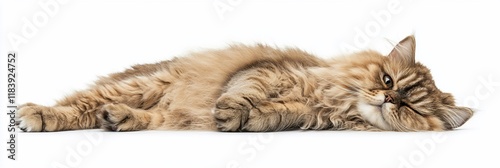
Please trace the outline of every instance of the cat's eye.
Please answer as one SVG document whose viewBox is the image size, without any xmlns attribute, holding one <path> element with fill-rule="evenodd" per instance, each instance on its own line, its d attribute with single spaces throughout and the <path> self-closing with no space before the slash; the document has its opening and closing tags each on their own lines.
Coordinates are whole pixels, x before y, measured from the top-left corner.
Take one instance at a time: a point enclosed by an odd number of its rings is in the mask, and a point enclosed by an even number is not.
<svg viewBox="0 0 500 168">
<path fill-rule="evenodd" d="M 383 77 L 383 81 L 385 85 L 389 88 L 392 88 L 393 87 L 393 83 L 392 78 L 388 75 L 384 75 Z"/>
</svg>

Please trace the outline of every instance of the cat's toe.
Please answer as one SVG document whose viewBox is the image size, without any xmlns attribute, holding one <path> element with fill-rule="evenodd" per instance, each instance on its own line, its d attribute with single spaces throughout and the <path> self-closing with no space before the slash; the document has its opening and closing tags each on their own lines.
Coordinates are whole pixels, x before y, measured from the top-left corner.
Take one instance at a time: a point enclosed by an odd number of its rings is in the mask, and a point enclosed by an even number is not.
<svg viewBox="0 0 500 168">
<path fill-rule="evenodd" d="M 217 129 L 221 131 L 238 131 L 241 127 L 242 123 L 241 116 L 241 110 L 231 109 L 216 109 L 214 113 Z"/>
<path fill-rule="evenodd" d="M 131 130 L 130 124 L 132 116 L 126 105 L 120 104 L 108 104 L 103 106 L 99 115 L 98 116 L 101 120 L 101 124 L 104 129 L 112 131 L 127 131 Z"/>
<path fill-rule="evenodd" d="M 227 96 L 225 97 L 220 97 L 217 103 L 213 114 L 216 122 L 217 129 L 221 131 L 240 131 L 243 126 L 246 122 L 248 118 L 249 108 L 244 104 L 249 102 L 242 98 L 239 98 L 242 100 L 232 98 Z"/>
<path fill-rule="evenodd" d="M 18 118 L 16 122 L 21 130 L 25 132 L 38 132 L 43 131 L 44 127 L 43 118 L 43 116 L 39 108 L 28 106 L 23 106 L 25 107 L 20 108 L 17 115 Z"/>
</svg>

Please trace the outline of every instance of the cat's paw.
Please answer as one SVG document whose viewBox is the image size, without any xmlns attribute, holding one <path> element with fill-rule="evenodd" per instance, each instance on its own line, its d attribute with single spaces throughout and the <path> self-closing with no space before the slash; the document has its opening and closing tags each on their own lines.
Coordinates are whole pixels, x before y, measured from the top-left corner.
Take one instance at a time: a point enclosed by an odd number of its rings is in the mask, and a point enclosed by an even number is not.
<svg viewBox="0 0 500 168">
<path fill-rule="evenodd" d="M 267 131 L 278 130 L 277 127 L 280 123 L 281 119 L 280 115 L 275 111 L 283 107 L 278 107 L 273 103 L 267 102 L 263 102 L 249 111 L 249 115 L 246 123 L 241 129 L 245 131 L 259 132 L 263 131 Z"/>
<path fill-rule="evenodd" d="M 247 120 L 249 115 L 249 112 L 252 106 L 250 102 L 246 99 L 240 96 L 224 95 L 217 100 L 215 109 L 213 114 L 215 118 L 217 129 L 221 131 L 239 131 L 243 127 Z"/>
<path fill-rule="evenodd" d="M 48 111 L 47 107 L 40 106 L 32 103 L 28 103 L 18 107 L 19 110 L 17 112 L 16 119 L 16 123 L 21 130 L 25 132 L 37 132 L 44 131 L 45 127 L 46 127 L 44 121 L 44 111 Z"/>
<path fill-rule="evenodd" d="M 104 129 L 112 131 L 128 131 L 139 130 L 136 125 L 138 125 L 137 124 L 131 110 L 127 105 L 123 104 L 107 104 L 102 107 L 101 111 L 98 115 L 98 118 L 101 119 L 101 125 Z"/>
</svg>

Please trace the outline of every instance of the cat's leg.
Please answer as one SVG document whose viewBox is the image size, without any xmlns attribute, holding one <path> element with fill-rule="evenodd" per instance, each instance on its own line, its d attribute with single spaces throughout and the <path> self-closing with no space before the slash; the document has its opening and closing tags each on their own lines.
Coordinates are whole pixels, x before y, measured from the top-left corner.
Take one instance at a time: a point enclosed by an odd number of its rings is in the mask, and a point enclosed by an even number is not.
<svg viewBox="0 0 500 168">
<path fill-rule="evenodd" d="M 77 92 L 57 102 L 56 106 L 43 106 L 30 103 L 19 107 L 17 116 L 20 129 L 30 132 L 49 131 L 55 131 L 98 128 L 101 126 L 101 120 L 96 116 L 101 110 L 105 104 L 114 103 L 122 103 L 135 108 L 146 109 L 154 107 L 163 94 L 164 87 L 169 87 L 162 81 L 153 81 L 161 79 L 155 78 L 151 79 L 145 78 L 132 78 L 134 79 L 99 85 L 95 86 L 87 90 Z"/>
<path fill-rule="evenodd" d="M 215 123 L 212 115 L 204 109 L 190 107 L 176 108 L 171 109 L 158 106 L 145 110 L 132 108 L 124 104 L 108 104 L 103 106 L 102 110 L 98 115 L 101 121 L 103 129 L 104 128 L 111 131 L 126 131 L 149 130 L 215 130 Z"/>
<path fill-rule="evenodd" d="M 73 108 L 68 106 L 52 106 L 54 107 L 43 106 L 31 103 L 27 103 L 27 104 L 19 106 L 19 110 L 16 116 L 17 118 L 17 123 L 19 124 L 19 128 L 24 131 L 31 132 L 51 131 L 70 130 L 90 128 L 97 128 L 99 124 L 97 119 L 93 116 L 88 114 L 82 114 Z"/>
<path fill-rule="evenodd" d="M 296 129 L 302 126 L 307 113 L 310 111 L 310 108 L 300 102 L 292 101 L 281 101 L 275 102 L 269 101 L 265 101 L 254 107 L 249 111 L 249 115 L 247 120 L 241 128 L 241 130 L 246 131 L 277 131 L 291 129 Z"/>
<path fill-rule="evenodd" d="M 267 69 L 256 69 L 248 70 L 238 75 L 229 82 L 226 92 L 221 95 L 217 101 L 214 111 L 214 115 L 217 124 L 217 128 L 222 131 L 276 131 L 299 127 L 302 123 L 303 115 L 310 111 L 310 108 L 300 101 L 288 100 L 281 100 L 273 98 L 272 94 L 277 94 L 284 85 L 289 85 L 276 80 L 283 77 L 278 74 L 274 71 Z"/>
<path fill-rule="evenodd" d="M 243 99 L 232 97 L 223 97 L 218 100 L 214 114 L 217 124 L 217 128 L 222 131 L 254 131 L 258 132 L 263 131 L 277 131 L 298 128 L 302 125 L 306 116 L 312 109 L 301 102 L 293 101 L 268 101 L 264 100 L 257 103 L 252 103 L 252 105 L 248 105 L 249 101 L 242 95 L 240 95 Z"/>
<path fill-rule="evenodd" d="M 58 131 L 69 130 L 100 128 L 100 122 L 95 115 L 102 105 L 113 100 L 107 99 L 97 93 L 100 88 L 95 88 L 91 90 L 80 91 L 63 99 L 53 106 L 44 106 L 30 103 L 20 106 L 17 115 L 20 129 L 29 132 Z"/>
<path fill-rule="evenodd" d="M 169 109 L 168 107 L 158 106 L 145 110 L 146 109 L 140 109 L 132 108 L 125 104 L 115 103 L 104 105 L 101 111 L 97 115 L 100 120 L 103 128 L 112 131 L 127 131 L 150 130 L 214 130 L 215 126 L 212 115 L 204 109 L 188 108 L 190 107 Z"/>
</svg>

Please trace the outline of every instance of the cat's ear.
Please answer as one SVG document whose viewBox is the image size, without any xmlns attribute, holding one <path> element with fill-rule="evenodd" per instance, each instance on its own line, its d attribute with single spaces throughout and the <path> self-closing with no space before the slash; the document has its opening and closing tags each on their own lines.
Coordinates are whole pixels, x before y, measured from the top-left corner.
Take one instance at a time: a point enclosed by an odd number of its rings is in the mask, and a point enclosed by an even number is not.
<svg viewBox="0 0 500 168">
<path fill-rule="evenodd" d="M 415 39 L 413 35 L 411 35 L 400 41 L 393 49 L 388 56 L 392 60 L 402 64 L 411 65 L 415 64 L 415 51 L 416 43 Z"/>
<path fill-rule="evenodd" d="M 455 106 L 445 105 L 440 117 L 445 123 L 446 130 L 447 129 L 453 129 L 459 127 L 465 123 L 473 114 L 473 110 L 469 108 L 465 107 L 461 107 Z"/>
</svg>

